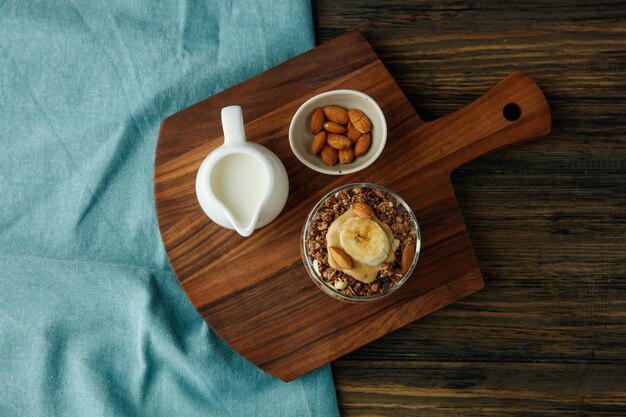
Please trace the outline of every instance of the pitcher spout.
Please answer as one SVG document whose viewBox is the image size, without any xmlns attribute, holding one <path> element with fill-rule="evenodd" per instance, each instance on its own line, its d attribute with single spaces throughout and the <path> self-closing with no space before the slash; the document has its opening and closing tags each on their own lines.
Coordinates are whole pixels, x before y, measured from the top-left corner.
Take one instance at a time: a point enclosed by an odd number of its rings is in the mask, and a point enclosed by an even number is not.
<svg viewBox="0 0 626 417">
<path fill-rule="evenodd" d="M 229 219 L 235 231 L 243 237 L 247 237 L 251 235 L 255 230 L 259 220 L 260 214 L 263 208 L 262 201 L 257 207 L 252 217 L 249 222 L 243 223 L 234 217 L 231 212 L 227 209 Z"/>
<path fill-rule="evenodd" d="M 238 223 L 234 223 L 233 226 L 236 232 L 242 236 L 243 237 L 247 237 L 251 235 L 255 229 L 257 221 L 254 222 L 247 225 L 241 225 Z"/>
</svg>

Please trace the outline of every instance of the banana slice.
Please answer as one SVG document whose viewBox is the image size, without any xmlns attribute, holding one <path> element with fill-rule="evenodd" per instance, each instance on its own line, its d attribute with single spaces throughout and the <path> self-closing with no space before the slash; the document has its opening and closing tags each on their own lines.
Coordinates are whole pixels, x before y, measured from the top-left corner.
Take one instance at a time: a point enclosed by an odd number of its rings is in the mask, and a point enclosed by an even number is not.
<svg viewBox="0 0 626 417">
<path fill-rule="evenodd" d="M 390 245 L 386 234 L 382 228 L 373 220 L 356 217 L 348 219 L 340 228 L 339 233 L 340 243 L 344 250 L 354 259 L 364 264 L 375 266 L 380 264 L 386 259 L 390 249 Z"/>
</svg>

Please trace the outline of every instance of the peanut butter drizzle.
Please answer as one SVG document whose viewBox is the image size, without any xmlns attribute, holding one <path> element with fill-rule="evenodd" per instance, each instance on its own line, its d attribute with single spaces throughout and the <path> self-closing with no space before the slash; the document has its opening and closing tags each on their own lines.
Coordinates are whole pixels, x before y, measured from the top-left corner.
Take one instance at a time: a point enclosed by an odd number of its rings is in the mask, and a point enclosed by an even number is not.
<svg viewBox="0 0 626 417">
<path fill-rule="evenodd" d="M 390 250 L 385 260 L 379 264 L 374 266 L 364 264 L 352 258 L 353 266 L 350 270 L 340 268 L 334 261 L 330 255 L 328 257 L 328 262 L 331 267 L 347 274 L 364 283 L 368 284 L 375 280 L 382 263 L 389 262 L 395 262 L 396 258 L 395 253 L 397 246 L 394 242 L 393 233 L 388 225 L 384 223 L 377 218 L 373 219 L 383 230 L 387 236 L 390 245 Z M 333 221 L 329 227 L 326 236 L 327 247 L 332 246 L 344 249 L 341 245 L 339 235 L 340 228 L 349 218 L 357 217 L 352 208 L 350 209 Z"/>
</svg>

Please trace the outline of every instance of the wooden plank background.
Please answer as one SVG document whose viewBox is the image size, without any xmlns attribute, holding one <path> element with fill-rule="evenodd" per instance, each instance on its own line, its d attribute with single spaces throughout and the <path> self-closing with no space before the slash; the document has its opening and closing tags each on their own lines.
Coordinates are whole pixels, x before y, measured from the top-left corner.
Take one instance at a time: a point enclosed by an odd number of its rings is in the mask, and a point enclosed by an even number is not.
<svg viewBox="0 0 626 417">
<path fill-rule="evenodd" d="M 541 141 L 503 150 L 474 161 L 453 174 L 453 182 L 487 287 L 475 295 L 386 336 L 332 363 L 341 411 L 343 416 L 626 416 L 626 2 L 555 1 L 551 2 L 375 1 L 314 1 L 313 8 L 318 42 L 326 41 L 355 26 L 361 29 L 422 118 L 432 121 L 470 102 L 509 73 L 520 68 L 534 78 L 546 94 L 553 114 L 553 134 Z"/>
</svg>

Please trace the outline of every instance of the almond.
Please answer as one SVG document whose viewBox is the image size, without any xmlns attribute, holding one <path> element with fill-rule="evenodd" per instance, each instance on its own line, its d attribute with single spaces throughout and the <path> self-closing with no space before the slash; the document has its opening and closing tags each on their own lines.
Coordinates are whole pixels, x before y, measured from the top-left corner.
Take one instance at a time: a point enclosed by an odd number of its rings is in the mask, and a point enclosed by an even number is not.
<svg viewBox="0 0 626 417">
<path fill-rule="evenodd" d="M 331 122 L 327 122 L 323 124 L 324 130 L 330 133 L 343 133 L 347 130 L 345 126 L 337 123 Z"/>
<path fill-rule="evenodd" d="M 320 131 L 320 132 L 316 134 L 312 141 L 310 150 L 312 154 L 316 154 L 320 152 L 324 145 L 326 141 L 326 132 L 322 131 Z"/>
<path fill-rule="evenodd" d="M 341 124 L 347 124 L 349 121 L 348 113 L 346 109 L 336 106 L 327 106 L 323 108 L 323 112 L 326 117 L 329 121 Z"/>
<path fill-rule="evenodd" d="M 354 122 L 359 120 L 360 119 L 364 116 L 364 114 L 361 110 L 355 109 L 351 109 L 348 111 L 348 115 L 351 123 L 355 123 Z"/>
<path fill-rule="evenodd" d="M 372 219 L 376 218 L 376 216 L 373 210 L 368 204 L 360 202 L 358 202 L 353 205 L 353 210 L 357 216 L 366 219 Z"/>
<path fill-rule="evenodd" d="M 371 131 L 371 123 L 369 119 L 362 111 L 355 109 L 351 109 L 348 113 L 350 121 L 358 131 L 362 133 L 366 133 Z"/>
<path fill-rule="evenodd" d="M 326 139 L 328 145 L 338 150 L 345 149 L 349 148 L 353 143 L 346 137 L 342 135 L 337 134 L 329 133 Z"/>
<path fill-rule="evenodd" d="M 342 250 L 336 247 L 328 247 L 330 254 L 332 258 L 337 264 L 340 268 L 345 269 L 351 269 L 353 265 L 352 260 L 349 255 L 348 255 Z"/>
<path fill-rule="evenodd" d="M 332 166 L 336 164 L 337 163 L 338 155 L 338 151 L 327 144 L 326 144 L 322 147 L 321 152 L 321 157 L 322 159 L 327 165 Z"/>
<path fill-rule="evenodd" d="M 404 246 L 402 253 L 401 265 L 402 271 L 406 273 L 409 269 L 413 261 L 415 256 L 416 246 L 415 242 L 407 242 Z"/>
<path fill-rule="evenodd" d="M 325 118 L 324 117 L 324 113 L 322 109 L 323 108 L 316 108 L 313 113 L 311 117 L 310 124 L 311 131 L 314 135 L 318 133 L 322 130 Z"/>
<path fill-rule="evenodd" d="M 360 120 L 354 123 L 354 124 L 357 129 L 358 130 L 363 133 L 367 133 L 371 131 L 372 126 L 370 120 L 366 117 L 368 116 L 363 116 Z"/>
<path fill-rule="evenodd" d="M 355 157 L 358 157 L 364 155 L 367 151 L 370 145 L 371 139 L 371 134 L 367 133 L 361 136 L 356 143 L 354 147 L 354 153 Z"/>
<path fill-rule="evenodd" d="M 353 161 L 354 159 L 354 152 L 351 146 L 346 149 L 340 150 L 338 152 L 338 158 L 340 163 L 347 164 Z"/>
<path fill-rule="evenodd" d="M 352 123 L 348 123 L 347 128 L 347 135 L 350 140 L 351 140 L 353 144 L 359 139 L 362 134 L 356 129 Z"/>
</svg>

